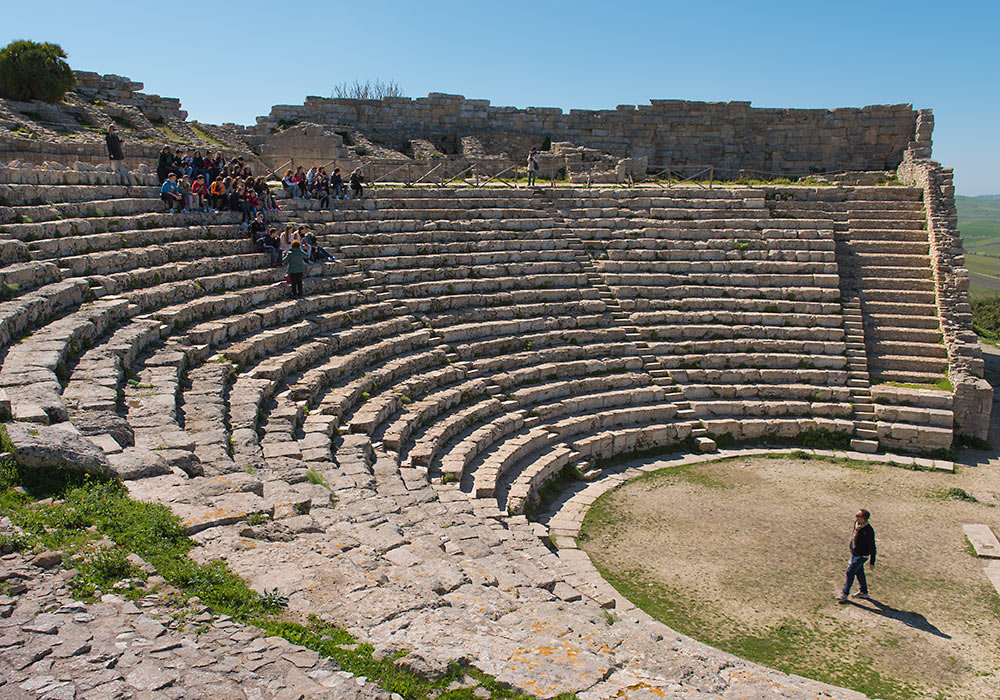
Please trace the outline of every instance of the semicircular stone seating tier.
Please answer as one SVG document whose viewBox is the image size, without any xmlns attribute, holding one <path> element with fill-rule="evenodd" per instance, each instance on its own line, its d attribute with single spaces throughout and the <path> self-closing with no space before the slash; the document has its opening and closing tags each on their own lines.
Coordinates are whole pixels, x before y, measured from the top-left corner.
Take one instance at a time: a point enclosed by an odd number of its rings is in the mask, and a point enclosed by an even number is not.
<svg viewBox="0 0 1000 700">
<path fill-rule="evenodd" d="M 756 188 L 591 190 L 385 189 L 321 212 L 306 202 L 283 200 L 277 220 L 308 223 L 337 261 L 310 267 L 304 300 L 289 300 L 282 273 L 243 236 L 232 214 L 164 214 L 149 174 L 130 186 L 115 184 L 107 171 L 0 169 L 0 276 L 9 297 L 0 304 L 1 388 L 14 419 L 55 425 L 86 436 L 101 448 L 135 497 L 163 502 L 182 517 L 202 559 L 223 558 L 258 590 L 277 588 L 297 611 L 317 614 L 383 649 L 411 649 L 406 662 L 429 672 L 462 658 L 504 681 L 541 696 L 576 690 L 584 698 L 603 698 L 637 685 L 688 698 L 784 693 L 783 697 L 826 697 L 829 688 L 727 656 L 673 632 L 623 601 L 608 586 L 579 576 L 570 556 L 558 557 L 540 537 L 546 530 L 527 519 L 544 484 L 571 469 L 599 479 L 603 460 L 660 449 L 712 450 L 716 441 L 792 441 L 823 436 L 872 448 L 891 439 L 878 420 L 950 442 L 950 395 L 928 391 L 922 400 L 934 412 L 908 411 L 909 393 L 874 404 L 867 371 L 900 381 L 924 381 L 946 371 L 931 296 L 920 190 L 908 188 L 782 188 Z M 879 284 L 881 270 L 915 282 L 911 290 Z M 609 626 L 604 610 L 616 606 L 620 621 Z M 860 296 L 858 321 L 847 310 Z"/>
</svg>

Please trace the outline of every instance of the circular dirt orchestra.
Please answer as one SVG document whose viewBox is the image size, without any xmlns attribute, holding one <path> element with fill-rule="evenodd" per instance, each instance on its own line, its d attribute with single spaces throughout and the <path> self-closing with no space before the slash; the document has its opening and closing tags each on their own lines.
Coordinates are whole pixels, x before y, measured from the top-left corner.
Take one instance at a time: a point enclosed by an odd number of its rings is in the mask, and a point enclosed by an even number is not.
<svg viewBox="0 0 1000 700">
<path fill-rule="evenodd" d="M 601 496 L 588 511 L 578 541 L 604 577 L 635 604 L 674 629 L 748 659 L 883 698 L 981 698 L 993 696 L 1000 685 L 1000 600 L 963 535 L 963 523 L 985 523 L 1000 533 L 1000 509 L 987 502 L 996 496 L 996 468 L 965 469 L 958 474 L 915 472 L 889 465 L 790 456 L 739 458 L 653 471 Z M 839 605 L 836 600 L 846 568 L 853 515 L 860 506 L 870 509 L 878 543 L 877 567 L 867 575 L 873 600 Z"/>
</svg>

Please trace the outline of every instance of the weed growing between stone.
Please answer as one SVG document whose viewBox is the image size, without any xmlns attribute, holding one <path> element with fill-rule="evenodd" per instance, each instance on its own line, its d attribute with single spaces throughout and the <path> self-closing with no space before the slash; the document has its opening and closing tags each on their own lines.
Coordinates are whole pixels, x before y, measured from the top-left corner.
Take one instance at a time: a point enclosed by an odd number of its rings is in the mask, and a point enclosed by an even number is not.
<svg viewBox="0 0 1000 700">
<path fill-rule="evenodd" d="M 447 700 L 473 700 L 473 691 L 477 686 L 488 690 L 490 698 L 501 700 L 526 700 L 531 697 L 502 684 L 475 668 L 464 664 L 452 664 L 444 675 L 435 679 L 429 679 L 405 668 L 405 652 L 378 659 L 374 655 L 374 648 L 368 644 L 357 644 L 355 638 L 345 631 L 323 621 L 311 615 L 306 624 L 271 619 L 258 621 L 257 625 L 272 635 L 279 635 L 293 643 L 310 649 L 325 657 L 334 659 L 340 667 L 356 676 L 363 676 L 374 681 L 385 690 L 419 700 L 435 698 Z M 564 694 L 556 699 L 569 700 L 576 695 Z"/>
<path fill-rule="evenodd" d="M 0 537 L 0 551 L 54 550 L 62 553 L 65 567 L 78 571 L 71 582 L 77 598 L 92 601 L 109 592 L 135 599 L 145 594 L 148 574 L 136 562 L 135 555 L 149 563 L 160 577 L 179 590 L 178 605 L 195 596 L 217 614 L 225 614 L 242 623 L 252 625 L 335 660 L 342 669 L 372 681 L 408 700 L 473 700 L 476 688 L 488 690 L 489 697 L 505 700 L 526 700 L 531 697 L 500 683 L 472 666 L 456 664 L 441 678 L 429 679 L 395 662 L 406 652 L 376 660 L 372 645 L 360 644 L 347 632 L 313 617 L 303 625 L 282 612 L 288 601 L 276 589 L 261 595 L 254 591 L 221 560 L 199 565 L 188 554 L 195 545 L 186 535 L 180 520 L 166 506 L 130 500 L 122 483 L 66 474 L 39 473 L 19 469 L 11 457 L 0 460 L 0 516 L 7 516 L 25 534 Z M 9 445 L 0 427 L 0 449 Z"/>
</svg>

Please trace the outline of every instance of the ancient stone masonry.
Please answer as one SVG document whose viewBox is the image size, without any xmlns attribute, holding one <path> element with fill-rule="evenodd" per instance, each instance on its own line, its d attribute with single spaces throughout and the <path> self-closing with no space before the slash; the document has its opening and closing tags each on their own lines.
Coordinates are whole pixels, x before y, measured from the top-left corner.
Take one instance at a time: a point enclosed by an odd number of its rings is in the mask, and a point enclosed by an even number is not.
<svg viewBox="0 0 1000 700">
<path fill-rule="evenodd" d="M 803 175 L 820 172 L 891 170 L 899 166 L 908 143 L 913 137 L 917 113 L 908 105 L 884 105 L 829 110 L 752 108 L 749 102 L 706 103 L 675 100 L 651 100 L 650 105 L 622 105 L 613 110 L 571 110 L 568 114 L 557 108 L 492 107 L 488 100 L 470 100 L 458 95 L 432 93 L 425 98 L 386 98 L 382 100 L 357 100 L 308 97 L 303 105 L 276 105 L 267 117 L 259 117 L 257 133 L 262 135 L 281 126 L 303 122 L 350 125 L 400 149 L 410 139 L 427 138 L 447 153 L 459 153 L 462 138 L 475 136 L 490 153 L 522 154 L 531 146 L 566 141 L 620 157 L 646 158 L 651 165 L 713 164 L 721 174 L 736 175 L 745 170 L 781 175 Z"/>
<path fill-rule="evenodd" d="M 984 365 L 976 334 L 972 328 L 972 316 L 968 296 L 969 281 L 960 234 L 957 230 L 957 217 L 954 200 L 953 170 L 942 166 L 930 158 L 933 116 L 930 110 L 921 110 L 918 117 L 915 141 L 911 144 L 898 171 L 901 180 L 915 184 L 923 189 L 937 302 L 945 344 L 948 350 L 948 375 L 953 386 L 955 427 L 959 434 L 983 439 L 987 438 L 993 390 L 983 378 Z"/>
<path fill-rule="evenodd" d="M 222 151 L 227 157 L 241 155 L 260 170 L 265 170 L 243 138 L 243 129 L 230 125 L 215 126 L 189 122 L 179 100 L 141 92 L 143 84 L 121 76 L 77 71 L 75 87 L 59 103 L 28 102 L 0 99 L 0 153 L 4 159 L 39 164 L 47 161 L 104 163 L 108 160 L 104 136 L 108 123 L 115 122 L 125 143 L 126 164 L 132 169 L 140 163 L 154 164 L 163 144 L 176 148 L 200 149 L 206 152 Z"/>
</svg>

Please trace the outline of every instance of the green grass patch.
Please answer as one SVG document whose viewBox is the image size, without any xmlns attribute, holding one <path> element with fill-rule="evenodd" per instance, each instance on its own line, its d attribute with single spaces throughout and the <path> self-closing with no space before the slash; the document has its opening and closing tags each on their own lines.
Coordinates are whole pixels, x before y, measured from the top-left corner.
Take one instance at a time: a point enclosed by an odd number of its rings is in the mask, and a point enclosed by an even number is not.
<svg viewBox="0 0 1000 700">
<path fill-rule="evenodd" d="M 899 680 L 883 676 L 868 663 L 854 659 L 825 658 L 818 664 L 812 650 L 848 644 L 855 631 L 846 626 L 832 633 L 800 619 L 788 617 L 766 628 L 749 628 L 740 621 L 726 617 L 705 605 L 659 583 L 645 572 L 637 569 L 619 573 L 610 571 L 598 565 L 598 572 L 619 592 L 648 614 L 677 631 L 691 636 L 722 650 L 781 671 L 804 676 L 888 700 L 909 700 L 924 697 L 916 688 Z"/>
<path fill-rule="evenodd" d="M 357 640 L 345 631 L 311 616 L 305 624 L 273 620 L 260 620 L 259 626 L 272 635 L 279 635 L 292 642 L 310 649 L 325 657 L 334 659 L 341 668 L 355 675 L 368 678 L 390 693 L 397 693 L 408 700 L 472 700 L 480 696 L 474 695 L 475 686 L 447 690 L 454 682 L 472 679 L 495 700 L 527 700 L 532 697 L 519 692 L 466 664 L 453 663 L 441 677 L 431 680 L 405 667 L 405 652 L 378 659 L 374 658 L 374 648 L 369 644 L 357 644 Z M 571 693 L 558 696 L 562 700 L 575 698 Z"/>
<path fill-rule="evenodd" d="M 203 140 L 218 146 L 226 146 L 223 142 L 213 136 L 205 129 L 193 123 L 189 123 L 189 126 L 196 135 Z"/>
<path fill-rule="evenodd" d="M 902 388 L 947 391 L 949 392 L 953 390 L 953 386 L 949 378 L 945 376 L 934 383 L 920 384 L 922 383 L 909 383 L 893 381 L 877 382 L 879 381 L 872 382 L 873 385 L 882 385 Z"/>
</svg>

